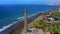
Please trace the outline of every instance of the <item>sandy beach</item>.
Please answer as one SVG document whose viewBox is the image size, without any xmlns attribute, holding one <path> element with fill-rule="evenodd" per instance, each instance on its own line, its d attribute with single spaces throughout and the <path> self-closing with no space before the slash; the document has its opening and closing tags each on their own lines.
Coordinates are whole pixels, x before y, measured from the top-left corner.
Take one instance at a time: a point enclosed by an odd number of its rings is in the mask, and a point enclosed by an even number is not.
<svg viewBox="0 0 60 34">
<path fill-rule="evenodd" d="M 20 34 L 22 29 L 23 29 L 24 25 L 22 22 L 21 24 L 17 25 L 13 31 L 12 30 L 11 34 Z M 28 20 L 28 26 L 31 24 L 36 20 L 40 19 L 41 17 L 39 13 L 38 15 L 34 16 L 29 19 Z"/>
<path fill-rule="evenodd" d="M 41 14 L 39 17 L 38 17 L 29 24 L 28 23 L 28 27 L 33 23 L 35 22 L 33 21 L 39 20 L 43 18 Z"/>
</svg>

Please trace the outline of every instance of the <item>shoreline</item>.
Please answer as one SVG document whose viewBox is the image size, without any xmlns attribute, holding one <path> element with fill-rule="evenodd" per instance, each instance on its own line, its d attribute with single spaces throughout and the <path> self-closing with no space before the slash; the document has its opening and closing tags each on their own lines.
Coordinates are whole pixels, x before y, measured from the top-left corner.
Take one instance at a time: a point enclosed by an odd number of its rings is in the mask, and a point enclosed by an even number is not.
<svg viewBox="0 0 60 34">
<path fill-rule="evenodd" d="M 13 25 L 5 30 L 0 33 L 2 34 L 19 34 L 20 32 L 24 27 L 24 21 L 25 20 L 21 21 Z M 54 11 L 50 11 L 42 13 L 37 13 L 37 14 L 28 19 L 28 24 L 29 24 L 39 17 L 41 15 L 47 13 L 53 12 Z"/>
<path fill-rule="evenodd" d="M 20 32 L 24 27 L 24 23 L 20 24 L 16 27 L 14 32 L 11 33 L 13 34 L 19 34 Z M 39 17 L 41 13 L 38 14 L 28 19 L 28 24 L 29 24 L 38 17 Z"/>
<path fill-rule="evenodd" d="M 8 28 L 1 32 L 0 33 L 1 34 L 18 34 L 13 32 L 20 31 L 23 29 L 24 25 L 24 21 L 18 21 L 20 22 L 16 23 Z M 34 20 L 39 16 L 40 16 L 41 13 L 37 13 L 37 14 L 28 19 L 28 24 L 32 22 Z"/>
</svg>

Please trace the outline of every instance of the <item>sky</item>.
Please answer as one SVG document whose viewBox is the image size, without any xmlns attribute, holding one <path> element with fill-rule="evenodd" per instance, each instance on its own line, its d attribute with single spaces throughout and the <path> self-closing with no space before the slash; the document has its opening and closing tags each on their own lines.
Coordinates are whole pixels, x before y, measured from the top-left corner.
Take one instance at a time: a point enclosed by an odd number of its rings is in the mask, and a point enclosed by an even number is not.
<svg viewBox="0 0 60 34">
<path fill-rule="evenodd" d="M 0 4 L 43 4 L 56 2 L 60 2 L 60 0 L 0 0 Z"/>
</svg>

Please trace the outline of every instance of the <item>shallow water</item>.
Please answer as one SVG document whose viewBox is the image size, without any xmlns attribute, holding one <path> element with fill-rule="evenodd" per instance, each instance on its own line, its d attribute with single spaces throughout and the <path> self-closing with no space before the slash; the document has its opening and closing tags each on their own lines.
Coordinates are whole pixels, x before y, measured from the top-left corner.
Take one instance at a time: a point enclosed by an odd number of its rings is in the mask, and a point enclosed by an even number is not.
<svg viewBox="0 0 60 34">
<path fill-rule="evenodd" d="M 24 12 L 24 8 L 27 8 L 29 18 L 30 17 L 32 16 L 32 14 L 36 14 L 38 12 L 46 12 L 46 11 L 54 9 L 60 7 L 58 6 L 53 6 L 41 5 L 0 5 L 0 28 L 4 28 L 4 26 L 6 26 L 15 22 L 16 21 L 24 19 L 23 18 Z"/>
</svg>

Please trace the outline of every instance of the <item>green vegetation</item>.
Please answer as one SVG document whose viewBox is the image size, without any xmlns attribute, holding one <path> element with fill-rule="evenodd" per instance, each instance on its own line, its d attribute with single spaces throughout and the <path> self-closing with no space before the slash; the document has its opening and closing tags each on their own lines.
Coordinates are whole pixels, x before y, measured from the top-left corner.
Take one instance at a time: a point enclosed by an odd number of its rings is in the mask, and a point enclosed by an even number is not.
<svg viewBox="0 0 60 34">
<path fill-rule="evenodd" d="M 39 20 L 36 20 L 35 22 L 36 26 L 34 26 L 38 29 L 46 30 L 48 31 L 55 32 L 60 32 L 60 26 L 59 28 L 55 27 L 53 27 L 53 25 L 45 23 L 43 23 Z M 48 29 L 49 30 L 47 30 L 47 29 Z"/>
<path fill-rule="evenodd" d="M 60 23 L 57 22 L 57 24 L 55 20 L 55 23 L 53 20 L 53 23 L 49 24 L 48 23 L 44 23 L 40 20 L 35 20 L 34 23 L 35 24 L 34 27 L 38 29 L 42 29 L 43 31 L 47 30 L 46 31 L 54 32 L 58 33 L 56 32 L 60 32 L 60 28 L 59 25 L 56 25 Z M 54 16 L 58 18 L 59 19 L 60 19 L 60 13 L 58 12 L 54 12 L 54 14 L 53 12 L 51 16 Z M 59 21 L 60 21 L 60 20 L 57 20 Z"/>
<path fill-rule="evenodd" d="M 43 28 L 43 26 L 42 21 L 38 20 L 35 21 L 36 27 L 38 29 Z"/>
<path fill-rule="evenodd" d="M 52 16 L 54 16 L 57 17 L 58 19 L 60 19 L 60 12 L 54 12 L 54 13 L 52 13 Z M 60 27 L 56 25 L 55 28 L 52 30 L 53 32 L 60 32 Z M 59 27 L 58 29 L 57 27 Z M 60 20 L 59 21 L 60 21 Z M 57 27 L 56 27 L 57 26 Z"/>
<path fill-rule="evenodd" d="M 52 16 L 55 16 L 60 19 L 60 12 L 56 12 L 52 13 Z"/>
<path fill-rule="evenodd" d="M 36 26 L 34 26 L 38 29 L 41 29 L 45 31 L 47 28 L 48 30 L 48 28 L 50 25 L 46 23 L 41 22 L 43 21 L 37 20 L 35 22 Z"/>
<path fill-rule="evenodd" d="M 51 30 L 49 31 L 52 32 L 56 32 L 54 33 L 60 32 L 60 28 L 54 27 L 56 28 L 54 28 Z"/>
</svg>

